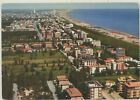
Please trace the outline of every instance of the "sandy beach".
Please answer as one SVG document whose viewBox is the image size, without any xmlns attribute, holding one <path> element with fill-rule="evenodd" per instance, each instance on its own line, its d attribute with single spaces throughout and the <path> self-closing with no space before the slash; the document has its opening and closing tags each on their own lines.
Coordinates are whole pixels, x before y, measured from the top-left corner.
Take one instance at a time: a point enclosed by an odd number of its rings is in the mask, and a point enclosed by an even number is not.
<svg viewBox="0 0 140 100">
<path fill-rule="evenodd" d="M 98 31 L 103 33 L 104 34 L 112 37 L 115 38 L 128 42 L 132 43 L 136 45 L 139 45 L 139 38 L 130 34 L 124 32 L 116 31 L 118 30 L 109 29 L 94 25 L 91 25 L 80 20 L 75 18 L 73 18 L 68 14 L 73 10 L 62 10 L 64 11 L 59 11 L 60 16 L 61 16 L 72 23 L 73 23 L 80 26 L 84 26 L 90 29 L 96 29 Z"/>
</svg>

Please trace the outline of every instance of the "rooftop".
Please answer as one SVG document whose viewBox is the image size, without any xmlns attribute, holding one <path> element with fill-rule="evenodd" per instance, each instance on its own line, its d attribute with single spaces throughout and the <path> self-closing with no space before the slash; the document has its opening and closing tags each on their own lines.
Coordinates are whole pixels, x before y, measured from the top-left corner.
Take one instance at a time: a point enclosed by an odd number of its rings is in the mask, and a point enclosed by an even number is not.
<svg viewBox="0 0 140 100">
<path fill-rule="evenodd" d="M 76 88 L 70 88 L 66 89 L 66 91 L 70 97 L 82 97 L 82 95 L 80 91 Z"/>
<path fill-rule="evenodd" d="M 140 82 L 127 82 L 124 84 L 128 87 L 140 87 Z"/>
<path fill-rule="evenodd" d="M 137 80 L 131 76 L 127 76 L 129 77 L 120 77 L 119 76 L 118 81 L 132 81 Z"/>
<path fill-rule="evenodd" d="M 107 58 L 103 61 L 108 62 L 114 62 L 114 59 L 112 58 Z"/>
<path fill-rule="evenodd" d="M 87 84 L 89 88 L 96 87 L 103 87 L 102 84 L 95 80 L 92 80 L 85 83 Z"/>
</svg>

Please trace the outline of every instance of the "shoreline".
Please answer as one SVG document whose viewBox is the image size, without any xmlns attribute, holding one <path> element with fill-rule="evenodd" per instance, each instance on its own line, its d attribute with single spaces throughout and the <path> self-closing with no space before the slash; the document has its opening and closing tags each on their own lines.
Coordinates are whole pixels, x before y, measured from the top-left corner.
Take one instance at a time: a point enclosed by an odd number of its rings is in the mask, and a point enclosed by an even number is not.
<svg viewBox="0 0 140 100">
<path fill-rule="evenodd" d="M 61 14 L 59 13 L 61 16 L 72 23 L 73 23 L 80 26 L 89 28 L 90 29 L 94 29 L 98 31 L 103 33 L 105 35 L 118 39 L 120 39 L 127 42 L 132 43 L 136 45 L 139 45 L 139 37 L 137 37 L 128 33 L 119 31 L 117 30 L 106 28 L 94 25 L 92 25 L 78 19 L 72 17 L 72 15 L 71 17 L 69 13 L 74 10 L 64 10 L 66 11 L 61 11 Z"/>
</svg>

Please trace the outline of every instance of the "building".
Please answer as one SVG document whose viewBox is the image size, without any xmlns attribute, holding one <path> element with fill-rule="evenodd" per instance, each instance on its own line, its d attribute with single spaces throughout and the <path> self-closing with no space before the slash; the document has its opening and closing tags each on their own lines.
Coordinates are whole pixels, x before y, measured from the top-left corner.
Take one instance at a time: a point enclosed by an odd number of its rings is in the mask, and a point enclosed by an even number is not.
<svg viewBox="0 0 140 100">
<path fill-rule="evenodd" d="M 103 97 L 102 94 L 102 90 L 103 86 L 97 81 L 93 80 L 91 81 L 85 82 L 87 89 L 87 98 L 92 100 L 97 99 L 101 99 Z"/>
<path fill-rule="evenodd" d="M 76 88 L 67 88 L 65 91 L 65 95 L 66 99 L 75 100 L 83 100 L 83 96 L 81 92 Z"/>
<path fill-rule="evenodd" d="M 78 38 L 81 39 L 86 39 L 87 38 L 87 34 L 89 34 L 83 31 L 79 31 L 78 34 Z"/>
<path fill-rule="evenodd" d="M 58 85 L 60 81 L 68 81 L 67 77 L 65 76 L 67 75 L 60 75 L 56 77 L 56 81 Z"/>
<path fill-rule="evenodd" d="M 120 60 L 116 60 L 116 70 L 122 72 L 126 69 L 125 62 Z"/>
<path fill-rule="evenodd" d="M 120 56 L 119 55 L 118 60 L 125 61 L 132 61 L 134 59 L 132 57 L 126 56 Z"/>
<path fill-rule="evenodd" d="M 126 99 L 140 99 L 140 82 L 127 82 L 124 84 L 124 88 L 123 95 Z"/>
<path fill-rule="evenodd" d="M 137 80 L 135 79 L 131 76 L 127 76 L 129 77 L 120 77 L 118 78 L 116 83 L 117 87 L 117 91 L 121 93 L 123 92 L 123 88 L 125 83 L 128 82 L 132 82 Z"/>
<path fill-rule="evenodd" d="M 92 42 L 93 46 L 100 47 L 101 47 L 101 41 L 99 40 L 93 40 Z"/>
<path fill-rule="evenodd" d="M 125 49 L 123 48 L 116 48 L 116 55 L 117 57 L 121 56 L 125 56 Z"/>
<path fill-rule="evenodd" d="M 89 67 L 96 66 L 97 65 L 97 61 L 94 56 L 88 55 L 84 56 L 82 56 L 80 60 L 82 66 L 83 65 L 85 67 Z"/>
<path fill-rule="evenodd" d="M 112 58 L 106 58 L 104 61 L 107 68 L 110 69 L 111 69 L 111 67 L 115 60 Z"/>
<path fill-rule="evenodd" d="M 70 88 L 71 85 L 72 87 L 72 83 L 69 81 L 59 81 L 59 85 L 58 86 L 62 93 L 65 89 Z"/>
<path fill-rule="evenodd" d="M 84 45 L 80 45 L 79 47 L 81 48 L 75 48 L 75 57 L 78 58 L 81 56 L 93 55 L 93 49 Z"/>
</svg>

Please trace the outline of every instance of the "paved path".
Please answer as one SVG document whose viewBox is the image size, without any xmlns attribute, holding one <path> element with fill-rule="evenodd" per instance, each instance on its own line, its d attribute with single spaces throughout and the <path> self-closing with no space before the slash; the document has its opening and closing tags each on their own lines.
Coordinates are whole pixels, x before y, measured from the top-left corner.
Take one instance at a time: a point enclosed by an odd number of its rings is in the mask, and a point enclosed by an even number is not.
<svg viewBox="0 0 140 100">
<path fill-rule="evenodd" d="M 13 96 L 13 100 L 18 100 L 17 91 L 18 91 L 18 87 L 16 83 L 13 83 L 13 89 L 14 93 Z"/>
<path fill-rule="evenodd" d="M 120 96 L 119 95 L 117 92 L 113 92 L 113 94 L 108 94 L 108 90 L 103 90 L 102 93 L 104 97 L 108 100 L 120 100 L 124 99 Z"/>
<path fill-rule="evenodd" d="M 53 81 L 47 81 L 48 86 L 53 95 L 54 99 L 54 100 L 58 100 L 58 98 L 56 94 L 55 93 L 56 91 L 55 87 L 53 83 Z"/>
</svg>

